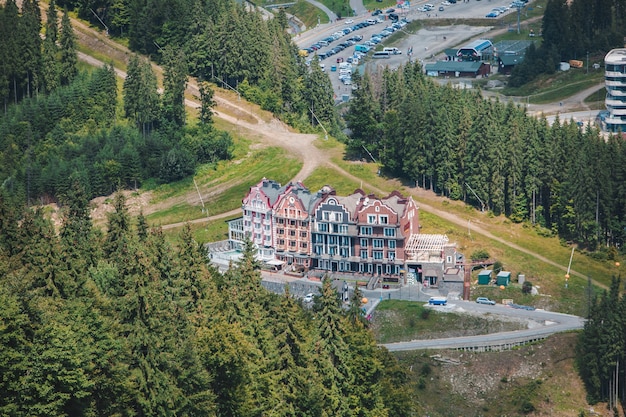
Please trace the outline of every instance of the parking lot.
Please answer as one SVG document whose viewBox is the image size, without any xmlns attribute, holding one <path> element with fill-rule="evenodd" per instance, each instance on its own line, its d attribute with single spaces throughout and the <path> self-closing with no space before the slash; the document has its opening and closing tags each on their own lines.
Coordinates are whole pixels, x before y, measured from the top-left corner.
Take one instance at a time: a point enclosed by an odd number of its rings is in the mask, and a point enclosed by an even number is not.
<svg viewBox="0 0 626 417">
<path fill-rule="evenodd" d="M 395 68 L 410 60 L 422 62 L 433 62 L 442 57 L 442 52 L 448 48 L 458 47 L 478 37 L 488 37 L 488 32 L 495 27 L 501 27 L 500 19 L 507 14 L 517 13 L 517 9 L 509 9 L 492 19 L 484 17 L 495 8 L 510 7 L 510 0 L 457 0 L 457 4 L 446 4 L 448 1 L 429 2 L 434 7 L 429 11 L 421 11 L 426 2 L 417 4 L 408 9 L 399 9 L 393 12 L 401 19 L 411 20 L 418 19 L 425 21 L 424 28 L 414 33 L 407 31 L 406 26 L 399 29 L 406 35 L 391 42 L 385 36 L 378 45 L 373 45 L 376 50 L 378 46 L 389 47 L 396 47 L 401 53 L 381 59 L 365 59 L 365 71 L 376 72 L 380 68 L 387 66 Z M 305 48 L 320 40 L 349 27 L 372 19 L 381 18 L 382 22 L 353 30 L 309 55 L 324 54 L 340 44 L 356 36 L 362 37 L 361 41 L 327 57 L 321 61 L 332 82 L 338 101 L 345 95 L 351 96 L 352 87 L 343 83 L 339 78 L 338 60 L 345 62 L 354 56 L 356 45 L 372 40 L 372 35 L 380 34 L 392 24 L 383 10 L 378 16 L 373 16 L 369 13 L 353 18 L 350 24 L 339 21 L 332 24 L 323 25 L 300 36 L 296 41 L 299 47 Z M 483 18 L 494 25 L 484 26 L 453 25 L 449 26 L 428 25 L 428 21 L 444 18 Z M 358 66 L 364 64 L 362 59 L 352 67 L 352 71 L 356 71 Z M 334 64 L 336 71 L 331 71 Z M 371 57 L 372 51 L 367 56 Z M 411 55 L 406 53 L 412 51 Z M 441 6 L 444 10 L 440 11 Z"/>
</svg>

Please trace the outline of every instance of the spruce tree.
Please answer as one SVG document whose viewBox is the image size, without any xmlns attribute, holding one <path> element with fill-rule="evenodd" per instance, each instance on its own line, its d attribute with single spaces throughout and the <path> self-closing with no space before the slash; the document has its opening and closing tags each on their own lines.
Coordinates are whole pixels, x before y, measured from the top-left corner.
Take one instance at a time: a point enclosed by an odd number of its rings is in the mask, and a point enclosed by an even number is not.
<svg viewBox="0 0 626 417">
<path fill-rule="evenodd" d="M 162 104 L 163 117 L 167 122 L 172 123 L 176 126 L 181 127 L 185 124 L 186 114 L 185 110 L 184 93 L 186 88 L 188 72 L 188 67 L 186 58 L 182 50 L 169 46 L 165 48 L 163 55 L 163 64 L 164 70 Z"/>
<path fill-rule="evenodd" d="M 82 184 L 74 179 L 68 193 L 62 198 L 65 205 L 63 223 L 60 233 L 60 239 L 63 257 L 63 261 L 68 272 L 67 281 L 62 284 L 64 294 L 69 297 L 75 296 L 82 292 L 84 283 L 88 269 L 96 265 L 98 257 L 96 244 L 94 237 L 90 215 L 89 203 Z"/>
<path fill-rule="evenodd" d="M 198 83 L 199 85 L 199 89 L 201 106 L 199 119 L 202 124 L 207 127 L 213 124 L 213 109 L 217 104 L 214 98 L 214 91 L 211 87 L 209 83 L 205 81 L 202 81 Z"/>
<path fill-rule="evenodd" d="M 61 21 L 60 46 L 60 66 L 59 70 L 61 78 L 61 85 L 68 85 L 76 76 L 78 72 L 77 65 L 77 55 L 74 32 L 70 20 L 67 10 L 63 14 Z"/>
<path fill-rule="evenodd" d="M 19 40 L 19 51 L 24 65 L 26 89 L 26 96 L 31 97 L 39 88 L 41 83 L 42 61 L 42 42 L 40 34 L 41 24 L 41 14 L 38 0 L 24 0 L 22 4 L 22 16 L 20 20 L 21 33 L 22 35 Z"/>
</svg>

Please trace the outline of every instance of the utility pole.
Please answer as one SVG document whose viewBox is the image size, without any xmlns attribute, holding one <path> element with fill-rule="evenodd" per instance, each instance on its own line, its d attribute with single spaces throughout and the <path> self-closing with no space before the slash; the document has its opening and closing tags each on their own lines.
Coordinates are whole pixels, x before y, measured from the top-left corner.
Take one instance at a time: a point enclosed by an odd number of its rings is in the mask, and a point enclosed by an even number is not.
<svg viewBox="0 0 626 417">
<path fill-rule="evenodd" d="M 100 22 L 104 27 L 105 29 L 105 33 L 108 38 L 109 33 L 109 29 L 108 28 L 101 18 L 98 16 L 94 10 L 90 8 L 90 10 L 94 15 Z"/>
<path fill-rule="evenodd" d="M 467 182 L 465 183 L 468 188 L 478 200 L 480 202 L 481 206 L 481 212 L 484 212 L 485 206 L 484 202 L 483 202 L 473 189 L 471 188 Z"/>
<path fill-rule="evenodd" d="M 311 107 L 310 110 L 310 111 L 312 115 L 318 123 L 322 128 L 325 134 L 325 140 L 328 140 L 328 133 L 321 122 L 315 114 L 312 109 Z"/>
</svg>

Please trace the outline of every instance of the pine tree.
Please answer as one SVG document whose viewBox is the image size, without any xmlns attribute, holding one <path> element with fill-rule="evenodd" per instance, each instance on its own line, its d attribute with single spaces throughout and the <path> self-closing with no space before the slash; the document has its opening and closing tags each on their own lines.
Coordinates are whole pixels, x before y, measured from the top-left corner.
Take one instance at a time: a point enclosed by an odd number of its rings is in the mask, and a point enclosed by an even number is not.
<svg viewBox="0 0 626 417">
<path fill-rule="evenodd" d="M 324 389 L 323 406 L 326 414 L 330 416 L 349 416 L 348 405 L 344 399 L 350 392 L 350 387 L 354 381 L 353 371 L 350 367 L 350 351 L 345 340 L 346 334 L 338 295 L 332 286 L 330 278 L 325 276 L 322 287 L 322 293 L 317 306 L 317 333 L 318 337 L 315 346 L 315 353 L 314 362 Z"/>
<path fill-rule="evenodd" d="M 46 37 L 43 42 L 42 65 L 42 80 L 45 93 L 50 93 L 56 90 L 60 84 L 60 79 L 59 66 L 57 58 L 58 48 L 51 38 Z"/>
<path fill-rule="evenodd" d="M 177 284 L 181 291 L 181 297 L 186 311 L 195 313 L 199 313 L 201 309 L 200 303 L 207 296 L 208 282 L 207 276 L 208 272 L 206 268 L 207 258 L 202 246 L 195 241 L 193 237 L 190 224 L 187 223 L 184 227 L 179 240 L 178 254 L 177 258 L 179 265 L 180 274 Z"/>
<path fill-rule="evenodd" d="M 4 111 L 6 114 L 8 100 L 12 90 L 14 103 L 17 103 L 18 97 L 17 85 L 22 82 L 21 78 L 23 72 L 22 59 L 19 47 L 20 39 L 20 34 L 19 25 L 22 21 L 19 16 L 19 10 L 15 0 L 7 0 L 3 8 L 0 8 L 0 34 L 3 40 L 0 49 L 0 94 L 3 98 L 4 106 Z M 22 34 L 26 37 L 26 30 Z M 31 51 L 25 51 L 26 54 Z"/>
<path fill-rule="evenodd" d="M 163 55 L 163 63 L 164 71 L 162 103 L 163 116 L 165 120 L 179 127 L 184 126 L 186 115 L 185 111 L 184 94 L 187 82 L 188 69 L 186 57 L 181 50 L 169 46 L 165 48 Z"/>
<path fill-rule="evenodd" d="M 120 192 L 115 194 L 113 205 L 114 211 L 108 214 L 108 229 L 105 241 L 103 247 L 105 257 L 117 263 L 122 263 L 129 256 L 130 230 L 130 218 L 126 204 L 126 199 L 122 193 Z"/>
<path fill-rule="evenodd" d="M 29 367 L 30 358 L 29 353 L 32 348 L 32 343 L 27 335 L 32 332 L 29 317 L 24 313 L 19 298 L 9 290 L 4 281 L 0 279 L 0 323 L 4 323 L 0 328 L 0 366 L 0 390 L 2 394 L 0 398 L 0 415 L 19 415 L 24 412 L 20 397 L 23 390 L 22 379 L 25 372 Z"/>
<path fill-rule="evenodd" d="M 136 120 L 138 109 L 137 97 L 139 93 L 141 80 L 140 71 L 140 63 L 138 55 L 132 55 L 129 60 L 127 68 L 127 71 L 123 86 L 123 96 L 125 117 Z"/>
<path fill-rule="evenodd" d="M 61 21 L 60 48 L 60 66 L 59 70 L 61 77 L 61 85 L 67 85 L 77 76 L 77 56 L 74 33 L 67 10 L 63 14 Z"/>
<path fill-rule="evenodd" d="M 19 258 L 24 276 L 24 286 L 26 290 L 40 296 L 61 297 L 61 284 L 65 279 L 65 273 L 60 264 L 60 249 L 58 240 L 53 226 L 49 220 L 45 218 L 41 209 L 27 210 L 20 228 L 19 242 L 20 248 Z"/>
<path fill-rule="evenodd" d="M 60 68 L 57 56 L 59 49 L 57 45 L 58 37 L 58 18 L 56 10 L 56 2 L 52 0 L 49 5 L 46 17 L 45 34 L 45 38 L 43 42 L 42 65 L 42 79 L 45 92 L 49 93 L 57 89 L 60 84 Z"/>
<path fill-rule="evenodd" d="M 20 19 L 21 33 L 19 51 L 24 64 L 24 68 L 26 79 L 26 96 L 31 97 L 41 84 L 41 76 L 42 42 L 40 34 L 41 24 L 41 14 L 38 0 L 25 0 L 22 4 L 22 18 Z"/>
<path fill-rule="evenodd" d="M 68 271 L 67 281 L 62 283 L 62 293 L 67 297 L 72 297 L 82 292 L 84 283 L 88 269 L 95 266 L 98 258 L 96 244 L 93 233 L 88 200 L 83 187 L 78 181 L 74 180 L 70 189 L 63 199 L 66 206 L 63 223 L 60 233 L 60 240 L 65 267 Z"/>
<path fill-rule="evenodd" d="M 358 73 L 354 74 L 353 81 L 356 87 L 354 91 L 350 107 L 345 117 L 348 126 L 352 132 L 348 146 L 351 153 L 358 154 L 363 152 L 362 146 L 366 146 L 370 151 L 374 150 L 370 144 L 380 136 L 380 131 L 379 120 L 381 116 L 377 101 L 373 95 L 373 88 L 370 77 L 367 73 L 361 77 Z"/>
<path fill-rule="evenodd" d="M 212 110 L 217 104 L 214 99 L 214 91 L 211 87 L 209 83 L 205 81 L 201 81 L 199 84 L 200 100 L 201 104 L 199 120 L 204 125 L 209 126 L 213 124 L 213 112 Z"/>
</svg>

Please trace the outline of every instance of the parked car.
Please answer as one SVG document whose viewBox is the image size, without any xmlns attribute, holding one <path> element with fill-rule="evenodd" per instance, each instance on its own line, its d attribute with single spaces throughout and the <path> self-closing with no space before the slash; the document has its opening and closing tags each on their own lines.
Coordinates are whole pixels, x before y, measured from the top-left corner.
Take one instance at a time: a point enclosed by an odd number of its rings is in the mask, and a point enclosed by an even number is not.
<svg viewBox="0 0 626 417">
<path fill-rule="evenodd" d="M 386 11 L 387 14 L 395 12 L 395 9 L 393 8 L 391 8 L 387 10 Z"/>
<path fill-rule="evenodd" d="M 348 19 L 343 23 L 346 24 L 352 24 L 354 23 L 353 19 Z"/>
<path fill-rule="evenodd" d="M 441 12 L 443 12 L 445 10 L 443 6 L 439 6 L 439 9 L 437 9 Z"/>
<path fill-rule="evenodd" d="M 305 303 L 309 303 L 313 301 L 314 299 L 314 294 L 310 293 L 304 296 L 303 300 Z"/>
<path fill-rule="evenodd" d="M 493 12 L 488 13 L 485 17 L 490 18 L 494 18 L 498 17 L 499 13 L 495 12 L 491 11 Z"/>
<path fill-rule="evenodd" d="M 482 304 L 495 305 L 496 303 L 495 301 L 490 299 L 486 297 L 479 297 L 476 299 L 476 303 Z"/>
<path fill-rule="evenodd" d="M 447 303 L 447 298 L 443 297 L 431 297 L 428 302 L 429 305 L 446 305 Z"/>
<path fill-rule="evenodd" d="M 382 14 L 382 10 L 378 9 L 377 9 L 370 15 L 375 16 L 377 16 L 381 14 Z"/>
</svg>

